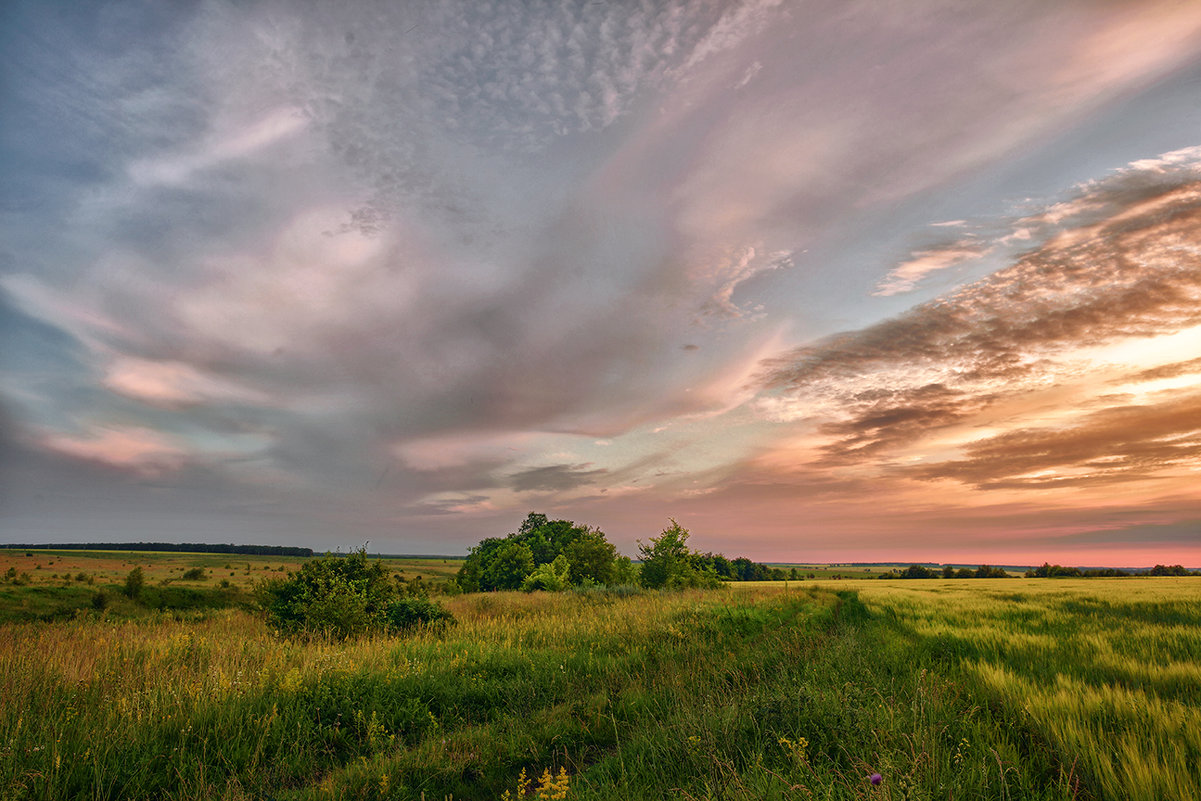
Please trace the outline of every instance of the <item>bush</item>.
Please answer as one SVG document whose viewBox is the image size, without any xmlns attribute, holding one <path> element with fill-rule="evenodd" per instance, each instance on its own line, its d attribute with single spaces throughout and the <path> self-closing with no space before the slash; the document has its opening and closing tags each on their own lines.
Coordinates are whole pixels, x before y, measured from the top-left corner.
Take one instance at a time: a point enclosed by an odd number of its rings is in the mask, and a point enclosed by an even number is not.
<svg viewBox="0 0 1201 801">
<path fill-rule="evenodd" d="M 205 580 L 206 576 L 205 569 L 198 567 L 193 567 L 182 574 L 182 580 L 195 581 Z"/>
<path fill-rule="evenodd" d="M 345 557 L 331 555 L 306 562 L 297 573 L 290 573 L 286 578 L 266 579 L 255 586 L 260 605 L 266 612 L 269 625 L 284 633 L 319 633 L 342 639 L 371 632 L 404 629 L 418 622 L 452 621 L 450 614 L 426 599 L 404 599 L 381 562 L 368 560 L 365 551 L 361 549 Z M 418 600 L 426 604 L 409 604 Z"/>
<path fill-rule="evenodd" d="M 109 598 L 107 594 L 103 589 L 94 594 L 91 600 L 92 607 L 97 611 L 102 611 L 107 608 L 109 602 Z"/>
<path fill-rule="evenodd" d="M 443 607 L 427 598 L 407 597 L 398 599 L 390 604 L 387 609 L 387 620 L 390 627 L 397 630 L 403 630 L 419 625 L 443 625 L 453 622 L 453 615 Z"/>
</svg>

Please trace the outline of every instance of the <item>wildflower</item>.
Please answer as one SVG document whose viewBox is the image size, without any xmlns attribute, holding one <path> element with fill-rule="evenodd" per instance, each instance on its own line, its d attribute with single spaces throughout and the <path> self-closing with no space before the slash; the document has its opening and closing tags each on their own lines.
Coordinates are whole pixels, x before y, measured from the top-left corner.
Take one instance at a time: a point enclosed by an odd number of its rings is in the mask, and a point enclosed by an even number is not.
<svg viewBox="0 0 1201 801">
<path fill-rule="evenodd" d="M 535 797 L 543 801 L 560 801 L 566 798 L 570 788 L 569 775 L 565 768 L 561 767 L 557 777 L 552 776 L 549 768 L 544 771 L 535 790 Z"/>
<path fill-rule="evenodd" d="M 873 773 L 870 777 L 870 783 L 873 785 L 877 785 L 881 784 L 882 780 L 881 774 L 877 773 Z"/>
</svg>

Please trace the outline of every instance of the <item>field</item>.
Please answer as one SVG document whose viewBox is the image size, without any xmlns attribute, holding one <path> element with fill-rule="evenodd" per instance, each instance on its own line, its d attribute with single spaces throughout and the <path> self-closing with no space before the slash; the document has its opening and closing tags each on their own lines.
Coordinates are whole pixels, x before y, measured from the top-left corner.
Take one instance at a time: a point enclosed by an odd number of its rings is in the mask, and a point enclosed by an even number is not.
<svg viewBox="0 0 1201 801">
<path fill-rule="evenodd" d="M 146 584 L 160 600 L 159 606 L 172 609 L 223 608 L 250 605 L 253 584 L 261 579 L 283 577 L 303 564 L 304 558 L 272 556 L 165 552 L 0 549 L 0 576 L 15 575 L 17 580 L 0 583 L 0 623 L 61 620 L 73 618 L 80 609 L 86 609 L 99 591 L 107 593 L 110 616 L 139 616 L 146 610 L 123 601 L 118 591 L 130 570 L 142 568 Z M 448 558 L 385 558 L 388 569 L 409 581 L 418 577 L 435 582 L 453 577 L 462 561 Z M 203 578 L 184 578 L 187 571 L 197 568 L 203 571 Z"/>
<path fill-rule="evenodd" d="M 279 638 L 243 605 L 129 615 L 92 611 L 64 620 L 0 624 L 0 799 L 247 798 L 508 798 L 957 799 L 1201 799 L 1201 581 L 1193 577 L 1071 580 L 804 581 L 674 593 L 593 590 L 563 593 L 492 593 L 443 598 L 458 624 L 401 638 L 372 638 L 344 643 Z M 217 578 L 244 582 L 288 560 L 164 554 L 147 585 L 202 564 Z M 95 572 L 116 581 L 142 553 L 96 555 Z M 42 572 L 75 572 L 85 555 L 75 552 L 43 562 Z"/>
</svg>

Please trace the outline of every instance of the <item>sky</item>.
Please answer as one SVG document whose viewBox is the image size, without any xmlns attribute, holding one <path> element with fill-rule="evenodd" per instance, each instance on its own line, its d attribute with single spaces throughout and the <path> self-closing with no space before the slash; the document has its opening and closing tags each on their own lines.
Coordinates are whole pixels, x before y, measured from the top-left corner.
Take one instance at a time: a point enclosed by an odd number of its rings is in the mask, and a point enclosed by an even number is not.
<svg viewBox="0 0 1201 801">
<path fill-rule="evenodd" d="M 0 15 L 0 542 L 155 541 L 282 544 L 401 553 L 459 554 L 482 538 L 514 531 L 530 510 L 599 527 L 627 554 L 677 519 L 698 549 L 781 562 L 902 561 L 1201 566 L 1201 4 L 1144 0 L 1040 1 L 660 0 L 589 2 L 64 2 L 12 0 Z"/>
</svg>

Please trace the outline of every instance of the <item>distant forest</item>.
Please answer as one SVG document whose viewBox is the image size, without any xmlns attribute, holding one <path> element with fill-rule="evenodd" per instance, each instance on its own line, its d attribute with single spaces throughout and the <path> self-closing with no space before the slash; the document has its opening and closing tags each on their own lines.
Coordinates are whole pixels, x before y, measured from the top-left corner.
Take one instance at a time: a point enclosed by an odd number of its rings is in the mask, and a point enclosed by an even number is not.
<svg viewBox="0 0 1201 801">
<path fill-rule="evenodd" d="M 12 544 L 0 545 L 3 548 L 15 550 L 23 549 L 56 550 L 94 550 L 179 552 L 303 557 L 312 557 L 314 552 L 311 548 L 288 546 L 217 544 L 144 542 L 133 543 L 95 543 Z"/>
<path fill-rule="evenodd" d="M 1075 568 L 1045 563 L 1041 566 L 1024 572 L 1024 578 L 1090 578 L 1144 576 L 1201 576 L 1201 571 L 1189 571 L 1181 565 L 1166 566 L 1161 564 L 1145 570 L 1134 569 L 1126 570 L 1115 568 Z M 985 578 L 1006 578 L 1012 575 L 1003 569 L 982 565 L 975 569 L 964 567 L 957 569 L 950 565 L 945 565 L 940 568 L 914 564 L 902 571 L 891 570 L 879 576 L 880 579 Z"/>
</svg>

